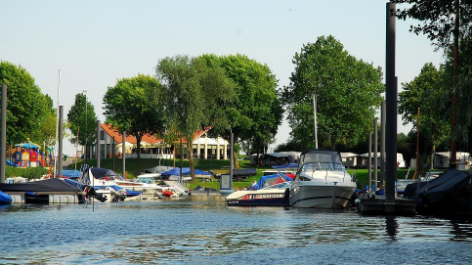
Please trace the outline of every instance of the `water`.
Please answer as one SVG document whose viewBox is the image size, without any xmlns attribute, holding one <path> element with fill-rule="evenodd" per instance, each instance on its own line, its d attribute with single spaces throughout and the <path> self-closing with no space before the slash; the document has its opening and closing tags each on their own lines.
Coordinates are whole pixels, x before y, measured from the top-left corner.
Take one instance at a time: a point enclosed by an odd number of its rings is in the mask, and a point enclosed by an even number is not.
<svg viewBox="0 0 472 265">
<path fill-rule="evenodd" d="M 195 197 L 178 201 L 132 202 L 109 204 L 95 204 L 95 210 L 89 205 L 35 206 L 12 206 L 0 208 L 0 243 L 0 264 L 217 264 L 419 264 L 471 264 L 472 222 L 468 220 L 452 220 L 422 216 L 404 217 L 362 216 L 351 210 L 322 210 L 287 208 L 249 208 L 227 207 L 223 198 L 212 197 Z"/>
</svg>

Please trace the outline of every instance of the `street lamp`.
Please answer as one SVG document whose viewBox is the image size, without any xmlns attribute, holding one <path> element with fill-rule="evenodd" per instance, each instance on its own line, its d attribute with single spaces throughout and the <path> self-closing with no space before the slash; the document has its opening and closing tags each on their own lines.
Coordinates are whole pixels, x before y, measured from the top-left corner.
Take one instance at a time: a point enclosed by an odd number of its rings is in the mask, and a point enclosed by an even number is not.
<svg viewBox="0 0 472 265">
<path fill-rule="evenodd" d="M 85 145 L 84 162 L 84 163 L 86 162 L 87 152 L 87 141 L 88 137 L 87 130 L 88 125 L 87 121 L 88 117 L 86 116 L 88 116 L 87 109 L 87 90 L 83 90 L 83 92 L 85 96 L 85 103 L 86 115 L 85 119 L 86 117 L 85 132 L 85 139 L 86 137 Z"/>
</svg>

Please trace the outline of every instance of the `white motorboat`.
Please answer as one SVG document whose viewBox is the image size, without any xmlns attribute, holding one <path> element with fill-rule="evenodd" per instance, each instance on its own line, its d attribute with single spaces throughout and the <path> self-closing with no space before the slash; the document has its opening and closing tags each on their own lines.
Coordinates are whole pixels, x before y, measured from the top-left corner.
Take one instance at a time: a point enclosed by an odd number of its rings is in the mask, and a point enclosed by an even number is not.
<svg viewBox="0 0 472 265">
<path fill-rule="evenodd" d="M 248 190 L 236 191 L 226 197 L 227 205 L 230 206 L 289 206 L 289 195 L 288 190 L 290 186 L 290 182 L 283 182 L 257 190 Z"/>
<path fill-rule="evenodd" d="M 301 154 L 298 170 L 290 188 L 290 192 L 289 201 L 291 206 L 300 207 L 325 208 L 342 208 L 346 207 L 357 186 L 350 175 L 347 172 L 342 162 L 340 154 L 336 151 L 328 150 L 322 150 L 310 149 Z"/>
<path fill-rule="evenodd" d="M 142 199 L 147 200 L 162 198 L 163 194 L 167 195 L 171 193 L 177 196 L 180 194 L 174 190 L 174 188 L 168 185 L 163 185 L 135 182 L 124 180 L 120 175 L 113 171 L 109 169 L 101 168 L 90 168 L 89 175 L 90 182 L 89 180 L 90 185 L 97 187 L 110 187 L 117 186 L 123 189 L 140 192 L 142 193 Z"/>
</svg>

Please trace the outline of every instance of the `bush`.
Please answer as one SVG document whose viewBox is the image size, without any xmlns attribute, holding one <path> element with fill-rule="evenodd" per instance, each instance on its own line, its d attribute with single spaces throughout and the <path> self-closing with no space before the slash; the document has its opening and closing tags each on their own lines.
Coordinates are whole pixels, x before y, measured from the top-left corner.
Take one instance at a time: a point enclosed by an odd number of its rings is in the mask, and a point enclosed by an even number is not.
<svg viewBox="0 0 472 265">
<path fill-rule="evenodd" d="M 43 167 L 42 167 L 20 168 L 16 167 L 7 166 L 5 172 L 5 178 L 13 177 L 17 177 L 21 176 L 22 177 L 30 179 L 28 180 L 34 179 L 38 179 L 42 177 L 42 175 L 46 175 L 48 171 L 49 170 Z"/>
</svg>

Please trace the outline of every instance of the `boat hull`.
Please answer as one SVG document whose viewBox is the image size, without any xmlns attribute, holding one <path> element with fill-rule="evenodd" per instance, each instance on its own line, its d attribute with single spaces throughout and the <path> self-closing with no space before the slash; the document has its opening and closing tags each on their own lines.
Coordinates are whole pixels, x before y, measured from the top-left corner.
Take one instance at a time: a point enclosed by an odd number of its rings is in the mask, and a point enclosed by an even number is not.
<svg viewBox="0 0 472 265">
<path fill-rule="evenodd" d="M 288 189 L 274 189 L 270 190 L 246 191 L 241 191 L 235 192 L 229 195 L 226 199 L 228 206 L 271 206 L 286 207 L 290 206 L 288 198 Z"/>
<path fill-rule="evenodd" d="M 290 191 L 289 201 L 291 206 L 297 207 L 310 208 L 336 209 L 345 208 L 348 204 L 352 195 L 355 191 L 356 187 L 354 183 L 351 185 L 337 185 L 321 183 L 311 182 L 306 181 L 301 185 L 293 185 Z"/>
</svg>

